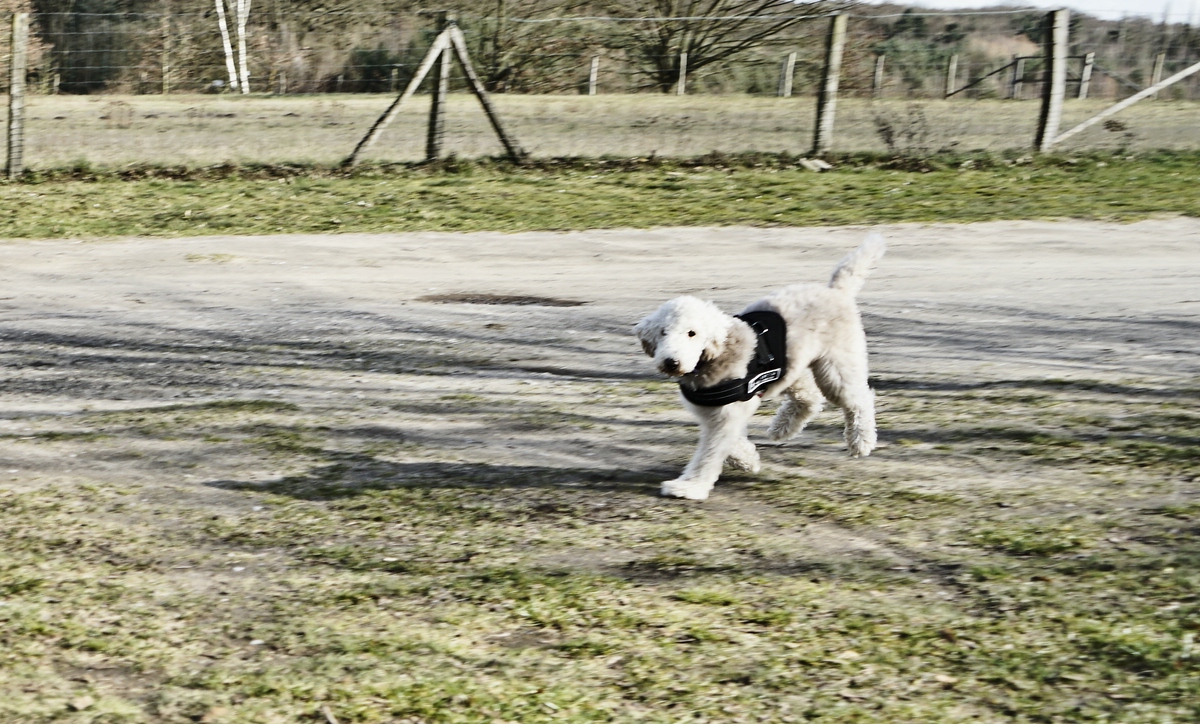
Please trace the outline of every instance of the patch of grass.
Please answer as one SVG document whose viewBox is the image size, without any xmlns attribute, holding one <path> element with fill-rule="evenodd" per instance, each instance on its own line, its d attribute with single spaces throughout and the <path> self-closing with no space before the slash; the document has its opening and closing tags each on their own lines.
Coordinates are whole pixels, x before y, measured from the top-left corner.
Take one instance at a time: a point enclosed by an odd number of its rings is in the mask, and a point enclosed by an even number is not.
<svg viewBox="0 0 1200 724">
<path fill-rule="evenodd" d="M 701 605 L 720 606 L 727 606 L 740 603 L 740 599 L 727 593 L 715 590 L 699 589 L 689 589 L 678 592 L 673 596 L 678 600 Z"/>
<path fill-rule="evenodd" d="M 1062 386 L 1010 381 L 966 390 L 895 384 L 880 393 L 882 433 L 915 441 L 885 447 L 866 461 L 847 461 L 810 446 L 811 438 L 763 450 L 764 473 L 725 475 L 712 501 L 701 505 L 654 496 L 659 470 L 487 463 L 460 448 L 390 447 L 376 454 L 380 426 L 354 415 L 254 400 L 25 418 L 18 428 L 37 446 L 40 433 L 105 430 L 104 463 L 136 446 L 161 479 L 143 487 L 135 475 L 107 484 L 50 478 L 20 491 L 0 487 L 0 722 L 322 722 L 325 709 L 346 723 L 425 722 L 769 721 L 948 722 L 1194 721 L 1200 716 L 1200 556 L 1194 534 L 1197 494 L 1187 461 L 1103 456 L 1126 441 L 1183 447 L 1194 438 L 1195 397 L 1173 388 L 1115 384 Z M 669 382 L 576 382 L 594 420 L 614 419 L 673 391 Z M 173 459 L 156 452 L 169 437 L 220 439 L 190 481 L 172 480 Z M 486 392 L 501 421 L 514 409 L 574 420 L 571 413 Z M 447 417 L 482 405 L 438 388 L 428 413 Z M 92 454 L 97 445 L 68 435 L 53 442 L 55 456 Z M 832 437 L 836 415 L 814 424 L 815 439 Z M 613 435 L 632 441 L 648 434 L 640 427 Z M 230 454 L 244 455 L 245 466 L 230 473 Z M 1138 438 L 1115 428 L 1133 421 Z"/>
<path fill-rule="evenodd" d="M 1092 155 L 1070 165 L 1050 156 L 1021 166 L 996 157 L 965 170 L 957 158 L 906 166 L 871 157 L 841 158 L 836 172 L 816 174 L 796 168 L 793 157 L 756 154 L 747 158 L 719 156 L 656 164 L 580 159 L 529 167 L 478 162 L 466 176 L 458 169 L 367 168 L 346 176 L 318 172 L 277 178 L 245 173 L 201 180 L 123 180 L 105 177 L 89 182 L 48 175 L 41 183 L 0 185 L 0 235 L 12 238 L 209 235 L 216 233 L 238 234 L 571 229 L 673 225 L 810 225 L 1045 218 L 1136 219 L 1159 213 L 1200 215 L 1200 202 L 1190 190 L 1197 180 L 1197 153 L 1162 153 L 1134 157 Z M 661 183 L 668 178 L 679 180 L 665 189 Z"/>
<path fill-rule="evenodd" d="M 993 527 L 973 532 L 970 537 L 983 546 L 1019 556 L 1048 556 L 1085 547 L 1089 544 L 1090 539 L 1070 525 L 1051 525 L 1045 526 L 1013 525 L 1004 527 Z"/>
</svg>

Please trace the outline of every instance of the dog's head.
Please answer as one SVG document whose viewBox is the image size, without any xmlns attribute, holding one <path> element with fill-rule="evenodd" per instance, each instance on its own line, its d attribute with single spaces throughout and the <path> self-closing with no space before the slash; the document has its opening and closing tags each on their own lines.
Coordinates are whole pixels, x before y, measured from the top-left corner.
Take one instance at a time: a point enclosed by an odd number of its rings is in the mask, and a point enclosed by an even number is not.
<svg viewBox="0 0 1200 724">
<path fill-rule="evenodd" d="M 677 377 L 692 373 L 704 362 L 718 358 L 724 350 L 734 319 L 720 310 L 715 304 L 690 296 L 681 296 L 665 303 L 635 326 L 634 331 L 647 355 L 651 357 L 661 372 Z"/>
</svg>

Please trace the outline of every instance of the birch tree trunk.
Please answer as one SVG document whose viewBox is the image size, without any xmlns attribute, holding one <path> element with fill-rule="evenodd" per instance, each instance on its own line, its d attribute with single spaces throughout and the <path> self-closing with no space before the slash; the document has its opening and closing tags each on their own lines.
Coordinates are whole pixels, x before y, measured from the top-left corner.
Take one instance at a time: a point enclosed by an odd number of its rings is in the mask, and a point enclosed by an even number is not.
<svg viewBox="0 0 1200 724">
<path fill-rule="evenodd" d="M 237 71 L 235 67 L 234 56 L 225 15 L 224 0 L 215 0 L 216 12 L 217 12 L 219 29 L 221 34 L 227 69 L 230 80 L 230 86 L 232 90 L 236 90 L 239 86 Z"/>
<path fill-rule="evenodd" d="M 240 89 L 243 94 L 250 93 L 247 50 L 247 24 L 250 11 L 251 0 L 237 0 L 237 24 L 238 48 L 240 71 Z"/>
</svg>

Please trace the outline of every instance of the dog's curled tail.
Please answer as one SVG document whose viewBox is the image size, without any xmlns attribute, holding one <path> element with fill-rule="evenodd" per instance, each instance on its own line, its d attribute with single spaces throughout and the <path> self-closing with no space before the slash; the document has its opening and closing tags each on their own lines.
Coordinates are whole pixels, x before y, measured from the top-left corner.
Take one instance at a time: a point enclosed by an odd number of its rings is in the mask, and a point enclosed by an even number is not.
<svg viewBox="0 0 1200 724">
<path fill-rule="evenodd" d="M 845 256 L 838 264 L 834 270 L 829 284 L 831 288 L 845 291 L 852 295 L 856 295 L 862 287 L 873 266 L 882 258 L 886 250 L 886 243 L 882 235 L 876 232 L 871 232 L 860 246 Z"/>
</svg>

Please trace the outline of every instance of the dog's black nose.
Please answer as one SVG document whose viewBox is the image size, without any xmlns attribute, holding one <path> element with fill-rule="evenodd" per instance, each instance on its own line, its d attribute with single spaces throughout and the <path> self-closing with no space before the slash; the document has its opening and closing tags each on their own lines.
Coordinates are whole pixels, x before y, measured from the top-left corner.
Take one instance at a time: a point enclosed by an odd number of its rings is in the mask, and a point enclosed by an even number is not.
<svg viewBox="0 0 1200 724">
<path fill-rule="evenodd" d="M 680 366 L 679 361 L 673 358 L 668 358 L 662 361 L 662 368 L 664 372 L 671 373 L 677 372 Z"/>
</svg>

